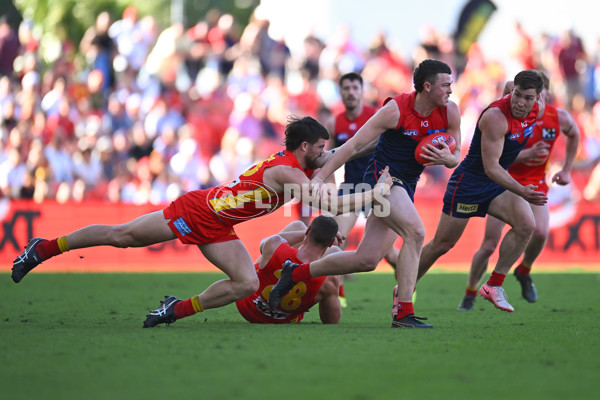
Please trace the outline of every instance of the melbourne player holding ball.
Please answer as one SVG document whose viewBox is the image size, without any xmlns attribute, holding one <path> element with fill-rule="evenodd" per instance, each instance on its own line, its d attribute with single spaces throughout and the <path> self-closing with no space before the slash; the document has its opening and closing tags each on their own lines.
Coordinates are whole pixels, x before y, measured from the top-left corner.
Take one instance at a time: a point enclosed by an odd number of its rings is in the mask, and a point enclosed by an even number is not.
<svg viewBox="0 0 600 400">
<path fill-rule="evenodd" d="M 364 152 L 364 148 L 377 143 L 371 162 L 365 174 L 364 181 L 371 184 L 380 171 L 387 167 L 393 179 L 393 187 L 386 197 L 389 207 L 386 212 L 378 213 L 376 204 L 366 223 L 364 236 L 356 251 L 336 253 L 311 263 L 297 265 L 289 263 L 282 270 L 281 279 L 271 291 L 269 305 L 275 306 L 295 282 L 304 281 L 316 276 L 333 275 L 373 271 L 400 234 L 404 240 L 398 256 L 396 274 L 398 289 L 394 297 L 395 311 L 391 327 L 432 328 L 415 316 L 412 297 L 416 282 L 419 258 L 425 235 L 425 229 L 413 203 L 416 184 L 425 166 L 440 164 L 453 169 L 460 161 L 460 112 L 458 106 L 448 99 L 451 93 L 452 71 L 448 65 L 438 60 L 427 59 L 420 63 L 415 70 L 413 76 L 415 91 L 387 99 L 383 107 L 360 128 L 358 132 L 335 152 L 313 179 L 314 187 L 323 188 L 322 183 L 338 168 L 355 155 Z M 440 149 L 433 146 L 423 150 L 427 163 L 423 165 L 417 162 L 414 156 L 415 149 L 422 137 L 442 132 L 452 135 L 457 144 L 453 154 L 445 143 Z"/>
</svg>

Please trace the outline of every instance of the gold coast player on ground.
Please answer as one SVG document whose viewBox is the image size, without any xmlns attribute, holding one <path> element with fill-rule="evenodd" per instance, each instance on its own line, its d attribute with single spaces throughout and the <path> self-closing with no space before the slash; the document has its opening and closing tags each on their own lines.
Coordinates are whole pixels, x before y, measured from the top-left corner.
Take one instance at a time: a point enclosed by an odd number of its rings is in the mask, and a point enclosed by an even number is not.
<svg viewBox="0 0 600 400">
<path fill-rule="evenodd" d="M 295 263 L 308 262 L 319 259 L 325 254 L 330 254 L 341 251 L 334 243 L 338 232 L 338 226 L 334 218 L 321 215 L 315 218 L 307 229 L 305 224 L 300 221 L 292 222 L 278 234 L 264 239 L 261 243 L 261 255 L 255 266 L 260 284 L 259 289 L 252 295 L 236 302 L 238 310 L 243 317 L 250 322 L 270 324 L 279 323 L 299 323 L 303 318 L 305 313 L 316 304 L 319 304 L 319 313 L 321 321 L 326 324 L 334 324 L 339 322 L 342 313 L 340 301 L 338 297 L 339 287 L 339 280 L 337 276 L 317 277 L 305 282 L 299 282 L 285 295 L 280 305 L 273 309 L 268 305 L 269 294 L 271 289 L 277 281 L 283 264 L 288 259 Z"/>
</svg>

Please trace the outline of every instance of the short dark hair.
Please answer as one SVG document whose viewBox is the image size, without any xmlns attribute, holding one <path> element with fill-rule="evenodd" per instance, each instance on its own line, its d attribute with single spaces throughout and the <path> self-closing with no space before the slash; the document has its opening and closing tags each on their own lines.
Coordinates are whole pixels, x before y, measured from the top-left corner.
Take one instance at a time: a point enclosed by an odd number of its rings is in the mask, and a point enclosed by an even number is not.
<svg viewBox="0 0 600 400">
<path fill-rule="evenodd" d="M 537 71 L 539 72 L 539 73 L 542 78 L 544 84 L 544 88 L 547 90 L 549 90 L 549 83 L 550 85 L 549 77 L 548 73 L 544 70 L 541 69 Z"/>
<path fill-rule="evenodd" d="M 363 85 L 363 80 L 361 75 L 355 72 L 351 72 L 345 74 L 340 77 L 339 82 L 339 84 L 340 88 L 345 80 L 354 81 L 359 81 L 361 88 Z"/>
<path fill-rule="evenodd" d="M 285 141 L 284 141 L 286 150 L 293 151 L 299 148 L 302 143 L 306 141 L 310 144 L 315 144 L 320 139 L 329 140 L 329 134 L 326 128 L 313 118 L 308 116 L 301 118 L 294 116 L 289 116 L 285 131 Z"/>
<path fill-rule="evenodd" d="M 413 79 L 414 87 L 417 92 L 422 92 L 424 87 L 424 83 L 427 82 L 434 84 L 437 79 L 437 74 L 441 73 L 448 74 L 452 74 L 451 68 L 445 63 L 441 61 L 432 59 L 424 59 L 415 69 L 413 75 Z"/>
<path fill-rule="evenodd" d="M 308 237 L 310 241 L 317 245 L 325 248 L 331 245 L 336 236 L 338 229 L 338 225 L 335 219 L 332 217 L 322 215 L 318 215 L 310 224 L 310 229 L 308 233 Z"/>
<path fill-rule="evenodd" d="M 519 87 L 524 90 L 531 89 L 535 89 L 537 94 L 540 94 L 544 87 L 544 82 L 541 75 L 538 70 L 530 69 L 519 72 L 514 79 L 514 85 Z"/>
</svg>

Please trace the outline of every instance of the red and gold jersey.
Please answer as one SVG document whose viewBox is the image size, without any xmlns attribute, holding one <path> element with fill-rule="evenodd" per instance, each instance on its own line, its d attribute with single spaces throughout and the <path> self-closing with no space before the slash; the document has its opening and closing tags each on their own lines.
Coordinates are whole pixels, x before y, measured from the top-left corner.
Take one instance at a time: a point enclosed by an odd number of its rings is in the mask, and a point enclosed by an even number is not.
<svg viewBox="0 0 600 400">
<path fill-rule="evenodd" d="M 532 135 L 523 150 L 531 147 L 539 141 L 543 141 L 549 145 L 547 149 L 550 154 L 561 131 L 558 114 L 558 110 L 554 106 L 546 105 L 542 118 L 536 121 Z M 550 156 L 548 156 L 545 163 L 539 165 L 531 166 L 521 162 L 513 163 L 508 170 L 513 178 L 522 184 L 537 184 L 545 181 L 545 177 L 547 172 Z"/>
<path fill-rule="evenodd" d="M 326 278 L 325 276 L 312 278 L 305 282 L 299 282 L 286 294 L 278 307 L 273 310 L 268 304 L 269 295 L 272 288 L 279 280 L 282 264 L 288 259 L 295 263 L 302 263 L 297 258 L 297 250 L 286 243 L 282 243 L 275 251 L 264 268 L 260 269 L 258 263 L 255 266 L 260 283 L 259 290 L 252 295 L 235 303 L 241 315 L 251 323 L 296 323 L 303 319 L 304 313 L 310 309 L 315 303 L 315 297 Z"/>
<path fill-rule="evenodd" d="M 228 185 L 222 185 L 207 190 L 207 201 L 209 208 L 217 214 L 221 220 L 231 225 L 250 219 L 273 212 L 285 203 L 284 193 L 279 193 L 265 185 L 263 179 L 264 171 L 268 168 L 280 165 L 286 165 L 300 169 L 310 179 L 315 170 L 310 169 L 303 169 L 292 151 L 285 150 L 272 155 L 267 159 L 250 167 L 236 179 Z"/>
</svg>

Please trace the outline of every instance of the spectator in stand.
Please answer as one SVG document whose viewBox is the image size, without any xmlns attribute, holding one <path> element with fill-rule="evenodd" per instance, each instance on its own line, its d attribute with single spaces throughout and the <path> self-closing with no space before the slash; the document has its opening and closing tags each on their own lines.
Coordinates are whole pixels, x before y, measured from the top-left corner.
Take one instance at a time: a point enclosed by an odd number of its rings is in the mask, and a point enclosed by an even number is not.
<svg viewBox="0 0 600 400">
<path fill-rule="evenodd" d="M 18 35 L 9 23 L 6 16 L 0 16 L 0 76 L 5 76 L 12 77 L 14 72 L 14 62 L 16 58 L 21 50 L 21 44 Z"/>
<path fill-rule="evenodd" d="M 108 32 L 112 22 L 110 14 L 106 10 L 97 16 L 95 25 L 86 31 L 80 43 L 80 50 L 85 56 L 91 70 L 99 70 L 103 78 L 102 92 L 107 94 L 113 86 L 115 81 L 113 66 L 113 62 L 117 49 L 115 44 Z"/>
<path fill-rule="evenodd" d="M 560 38 L 558 54 L 558 60 L 560 71 L 565 82 L 565 89 L 564 96 L 566 100 L 566 106 L 569 111 L 573 106 L 573 99 L 576 94 L 581 93 L 582 89 L 580 69 L 579 62 L 585 60 L 586 56 L 582 42 L 572 29 L 562 33 Z"/>
</svg>

